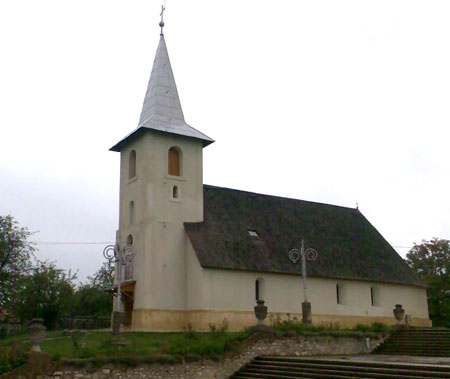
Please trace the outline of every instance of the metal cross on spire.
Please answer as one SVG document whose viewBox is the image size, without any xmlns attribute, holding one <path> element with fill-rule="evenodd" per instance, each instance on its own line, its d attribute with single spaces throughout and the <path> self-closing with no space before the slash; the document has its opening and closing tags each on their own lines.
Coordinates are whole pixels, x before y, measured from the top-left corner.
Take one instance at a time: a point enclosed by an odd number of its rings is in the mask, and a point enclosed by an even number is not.
<svg viewBox="0 0 450 379">
<path fill-rule="evenodd" d="M 163 28 L 165 24 L 164 25 L 163 17 L 165 9 L 165 2 L 164 0 L 164 5 L 161 5 L 161 10 L 160 17 L 161 15 L 161 20 L 159 24 L 159 25 L 161 28 L 161 33 L 159 34 L 163 35 Z"/>
</svg>

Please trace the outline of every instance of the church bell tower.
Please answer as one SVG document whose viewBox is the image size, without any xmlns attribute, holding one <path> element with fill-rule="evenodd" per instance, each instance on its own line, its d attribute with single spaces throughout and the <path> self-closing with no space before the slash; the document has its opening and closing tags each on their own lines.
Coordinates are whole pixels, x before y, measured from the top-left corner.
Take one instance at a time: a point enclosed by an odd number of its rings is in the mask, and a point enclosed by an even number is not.
<svg viewBox="0 0 450 379">
<path fill-rule="evenodd" d="M 152 330 L 163 329 L 167 315 L 186 308 L 186 261 L 185 253 L 187 238 L 184 229 L 184 222 L 203 222 L 203 200 L 202 149 L 215 141 L 188 125 L 185 121 L 168 54 L 161 21 L 161 33 L 139 121 L 138 127 L 109 150 L 120 152 L 120 195 L 119 228 L 116 241 L 123 245 L 131 245 L 136 254 L 133 263 L 124 268 L 122 297 L 127 322 L 135 330 L 147 330 L 149 324 Z"/>
</svg>

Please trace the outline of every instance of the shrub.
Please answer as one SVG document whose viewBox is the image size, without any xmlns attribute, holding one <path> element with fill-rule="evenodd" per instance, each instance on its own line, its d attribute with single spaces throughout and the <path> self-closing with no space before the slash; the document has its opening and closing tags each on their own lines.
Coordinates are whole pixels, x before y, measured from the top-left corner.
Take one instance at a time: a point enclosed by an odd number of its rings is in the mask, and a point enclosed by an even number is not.
<svg viewBox="0 0 450 379">
<path fill-rule="evenodd" d="M 369 331 L 376 333 L 385 333 L 389 331 L 390 329 L 391 328 L 387 325 L 382 323 L 375 322 L 371 324 L 371 330 Z"/>
<path fill-rule="evenodd" d="M 16 342 L 12 342 L 6 345 L 0 345 L 0 374 L 9 371 L 22 365 L 26 362 L 26 353 L 29 346 L 27 345 Z"/>
</svg>

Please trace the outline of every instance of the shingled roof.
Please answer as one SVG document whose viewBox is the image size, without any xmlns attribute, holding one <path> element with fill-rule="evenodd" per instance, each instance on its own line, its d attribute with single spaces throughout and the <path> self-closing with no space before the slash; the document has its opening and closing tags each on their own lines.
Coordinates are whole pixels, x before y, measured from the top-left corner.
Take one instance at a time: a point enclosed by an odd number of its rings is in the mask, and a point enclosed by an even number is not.
<svg viewBox="0 0 450 379">
<path fill-rule="evenodd" d="M 357 209 L 259 194 L 230 189 L 204 185 L 204 221 L 199 223 L 185 223 L 185 229 L 202 267 L 289 274 L 299 274 L 299 266 L 292 263 L 288 257 L 288 252 L 299 245 L 301 239 L 305 239 L 305 247 L 312 247 L 318 251 L 319 255 L 318 259 L 308 265 L 308 276 L 316 277 L 398 283 L 424 286 L 393 248 Z M 258 237 L 249 236 L 248 230 L 257 231 Z"/>
</svg>

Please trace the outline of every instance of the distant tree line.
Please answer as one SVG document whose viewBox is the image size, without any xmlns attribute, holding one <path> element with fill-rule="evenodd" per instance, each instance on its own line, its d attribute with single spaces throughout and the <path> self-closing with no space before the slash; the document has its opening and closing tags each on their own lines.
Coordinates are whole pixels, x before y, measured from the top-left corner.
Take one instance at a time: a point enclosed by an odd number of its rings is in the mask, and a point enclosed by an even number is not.
<svg viewBox="0 0 450 379">
<path fill-rule="evenodd" d="M 53 262 L 39 261 L 34 256 L 35 248 L 28 238 L 33 234 L 25 227 L 20 227 L 17 221 L 11 215 L 0 216 L 0 314 L 6 321 L 15 320 L 23 323 L 35 317 L 43 318 L 47 328 L 52 329 L 56 327 L 60 316 L 109 316 L 112 309 L 112 296 L 104 291 L 113 287 L 114 267 L 106 261 L 95 274 L 84 283 L 76 284 L 77 275 L 58 268 Z"/>
</svg>

